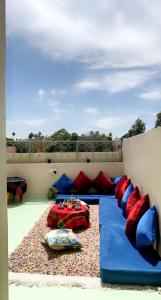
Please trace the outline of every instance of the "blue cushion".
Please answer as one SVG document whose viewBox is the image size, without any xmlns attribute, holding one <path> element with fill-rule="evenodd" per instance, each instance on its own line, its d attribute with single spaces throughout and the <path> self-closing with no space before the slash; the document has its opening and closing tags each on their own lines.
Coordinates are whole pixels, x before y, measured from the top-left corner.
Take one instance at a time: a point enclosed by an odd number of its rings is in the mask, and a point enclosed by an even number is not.
<svg viewBox="0 0 161 300">
<path fill-rule="evenodd" d="M 111 181 L 116 184 L 118 184 L 120 181 L 122 177 L 123 176 L 118 176 L 120 177 L 111 177 Z"/>
<path fill-rule="evenodd" d="M 124 194 L 122 199 L 121 206 L 123 213 L 124 216 L 126 216 L 126 205 L 129 197 L 134 188 L 133 184 L 130 184 L 126 190 Z"/>
<path fill-rule="evenodd" d="M 153 245 L 157 238 L 158 232 L 158 216 L 157 211 L 155 206 L 153 206 L 145 212 L 145 213 L 141 218 L 138 224 L 136 232 L 136 247 L 139 249 L 149 246 L 149 245 Z"/>
<path fill-rule="evenodd" d="M 122 210 L 119 208 L 118 207 L 117 200 L 115 196 L 107 196 L 105 197 L 101 197 L 99 203 L 99 225 L 101 226 L 104 224 L 118 224 L 116 225 L 123 224 L 123 222 L 125 227 L 125 220 L 122 215 Z"/>
<path fill-rule="evenodd" d="M 76 197 L 81 200 L 85 202 L 90 205 L 93 204 L 91 205 L 95 204 L 99 204 L 100 200 L 102 199 L 106 199 L 106 202 L 108 198 L 112 199 L 111 198 L 116 200 L 115 196 L 113 195 L 108 195 L 106 196 L 102 195 L 98 195 L 92 194 L 94 195 L 89 194 L 91 195 L 86 194 L 85 196 L 85 194 L 83 195 L 77 194 Z M 61 202 L 65 200 L 63 199 L 68 199 L 68 201 L 71 197 L 71 195 L 69 194 L 60 194 L 56 195 L 56 200 L 55 198 L 56 203 L 60 203 Z"/>
<path fill-rule="evenodd" d="M 145 248 L 138 251 L 136 248 L 134 243 L 129 240 L 125 234 L 125 227 L 124 222 L 122 225 L 111 223 L 103 224 L 100 228 L 100 267 L 102 282 L 107 283 L 137 284 L 148 285 L 161 285 L 161 262 L 159 257 L 157 253 L 154 249 L 150 247 L 145 250 Z M 121 219 L 125 221 L 124 217 Z"/>
<path fill-rule="evenodd" d="M 74 184 L 72 180 L 64 173 L 52 186 L 56 188 L 60 193 L 67 193 L 70 189 L 74 187 Z"/>
</svg>

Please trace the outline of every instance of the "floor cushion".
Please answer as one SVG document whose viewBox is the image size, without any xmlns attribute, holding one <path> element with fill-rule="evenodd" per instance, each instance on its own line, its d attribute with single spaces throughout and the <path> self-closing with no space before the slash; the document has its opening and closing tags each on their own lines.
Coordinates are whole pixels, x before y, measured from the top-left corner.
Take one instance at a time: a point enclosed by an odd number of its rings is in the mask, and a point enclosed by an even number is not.
<svg viewBox="0 0 161 300">
<path fill-rule="evenodd" d="M 92 180 L 88 177 L 86 175 L 84 172 L 80 171 L 80 172 L 76 178 L 75 178 L 74 182 L 74 186 L 78 192 L 78 193 L 82 193 L 86 191 L 91 185 L 92 184 Z"/>
<path fill-rule="evenodd" d="M 62 229 L 50 230 L 49 232 L 45 233 L 43 238 L 46 244 L 48 244 L 49 247 L 54 250 L 58 250 L 77 249 L 82 247 L 80 246 L 82 246 L 80 241 L 71 229 L 64 228 Z"/>
<path fill-rule="evenodd" d="M 117 224 L 103 224 L 100 228 L 100 268 L 101 278 L 104 283 L 124 284 L 157 285 L 161 285 L 161 262 L 157 253 L 150 247 L 146 249 L 138 251 L 132 241 L 130 241 L 124 232 L 124 223 L 119 225 Z M 126 219 L 122 218 L 124 221 Z"/>
<path fill-rule="evenodd" d="M 126 180 L 127 180 L 127 176 L 125 175 L 123 176 L 122 177 L 118 184 L 117 185 L 115 190 L 115 194 L 116 198 L 117 198 L 120 191 L 121 187 Z"/>
<path fill-rule="evenodd" d="M 126 206 L 128 199 L 130 195 L 134 189 L 133 184 L 130 184 L 126 190 L 122 198 L 121 204 L 121 208 L 123 212 L 123 215 L 126 216 Z"/>
<path fill-rule="evenodd" d="M 138 187 L 135 187 L 131 194 L 130 195 L 127 202 L 126 207 L 126 216 L 127 218 L 129 214 L 133 207 L 140 198 L 141 198 L 140 193 Z"/>
<path fill-rule="evenodd" d="M 58 192 L 62 193 L 66 193 L 72 188 L 73 188 L 74 185 L 72 180 L 64 173 L 52 186 L 58 190 Z"/>
<path fill-rule="evenodd" d="M 100 171 L 96 178 L 93 180 L 93 184 L 96 189 L 100 192 L 104 194 L 111 194 L 113 192 L 113 188 L 115 185 L 108 176 L 107 176 L 101 171 Z"/>
<path fill-rule="evenodd" d="M 155 206 L 153 206 L 147 210 L 144 214 L 139 221 L 137 226 L 136 237 L 136 247 L 139 249 L 150 246 L 150 245 L 153 246 L 155 241 L 158 239 L 159 230 L 158 225 L 158 215 L 157 210 Z"/>
<path fill-rule="evenodd" d="M 118 206 L 121 207 L 122 198 L 126 190 L 131 183 L 131 180 L 129 179 L 127 179 L 122 185 L 120 189 L 120 191 L 117 198 L 118 202 Z"/>
<path fill-rule="evenodd" d="M 128 216 L 126 223 L 126 234 L 130 236 L 134 237 L 136 233 L 136 228 L 139 221 L 142 216 L 149 207 L 149 199 L 148 195 L 146 195 L 144 196 L 138 200 L 132 209 Z"/>
</svg>

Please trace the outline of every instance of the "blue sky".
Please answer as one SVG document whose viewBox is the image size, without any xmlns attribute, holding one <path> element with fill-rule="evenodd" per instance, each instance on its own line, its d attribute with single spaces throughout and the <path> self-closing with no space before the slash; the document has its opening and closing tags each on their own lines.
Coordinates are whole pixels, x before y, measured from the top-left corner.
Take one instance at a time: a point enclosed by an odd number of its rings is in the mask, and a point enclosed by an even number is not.
<svg viewBox="0 0 161 300">
<path fill-rule="evenodd" d="M 133 3 L 125 0 L 96 0 L 13 0 L 7 0 L 7 51 L 6 86 L 7 136 L 10 137 L 12 132 L 16 133 L 16 138 L 26 138 L 30 132 L 36 133 L 40 131 L 45 135 L 49 135 L 59 129 L 64 127 L 71 132 L 85 133 L 94 130 L 107 133 L 112 132 L 114 137 L 119 137 L 127 132 L 129 128 L 137 117 L 142 118 L 146 123 L 147 130 L 154 126 L 156 112 L 161 111 L 161 37 L 160 33 L 161 27 L 161 3 L 156 0 L 137 0 Z"/>
</svg>

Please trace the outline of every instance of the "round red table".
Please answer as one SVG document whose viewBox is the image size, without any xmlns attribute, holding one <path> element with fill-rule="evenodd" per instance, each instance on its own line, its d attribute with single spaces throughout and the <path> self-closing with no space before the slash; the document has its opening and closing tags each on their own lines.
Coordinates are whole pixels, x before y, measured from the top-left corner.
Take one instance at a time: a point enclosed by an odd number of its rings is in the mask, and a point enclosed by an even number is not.
<svg viewBox="0 0 161 300">
<path fill-rule="evenodd" d="M 81 209 L 79 210 L 75 210 L 77 209 L 73 208 L 70 210 L 65 207 L 62 209 L 59 208 L 57 204 L 53 204 L 51 208 L 48 215 L 47 220 L 47 226 L 51 228 L 67 228 L 72 229 L 78 227 L 82 227 L 89 228 L 90 224 L 89 219 L 89 210 L 87 206 L 83 205 L 81 205 Z"/>
</svg>

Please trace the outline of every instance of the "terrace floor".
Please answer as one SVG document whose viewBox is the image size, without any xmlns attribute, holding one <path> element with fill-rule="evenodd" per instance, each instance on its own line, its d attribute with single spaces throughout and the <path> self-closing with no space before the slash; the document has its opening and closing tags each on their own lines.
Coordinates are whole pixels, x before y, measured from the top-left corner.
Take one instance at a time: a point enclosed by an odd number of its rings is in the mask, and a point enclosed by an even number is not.
<svg viewBox="0 0 161 300">
<path fill-rule="evenodd" d="M 10 284 L 9 289 L 9 299 L 12 300 L 29 299 L 40 300 L 49 298 L 50 299 L 54 299 L 58 298 L 60 300 L 66 298 L 66 300 L 76 297 L 78 299 L 84 297 L 92 298 L 93 300 L 98 299 L 107 299 L 108 296 L 112 300 L 114 299 L 125 300 L 130 298 L 131 300 L 137 297 L 144 299 L 149 300 L 153 297 L 154 300 L 161 299 L 161 294 L 157 290 L 143 289 L 140 288 L 121 286 L 115 288 L 114 286 L 110 286 L 106 288 L 87 288 L 73 287 L 57 286 L 41 287 L 35 286 L 31 287 L 22 285 Z M 40 217 L 45 210 L 51 203 L 47 199 L 37 198 L 38 199 L 27 200 L 21 204 L 13 204 L 8 206 L 8 221 L 9 243 L 9 254 L 18 246 L 23 238 L 33 226 Z"/>
</svg>

